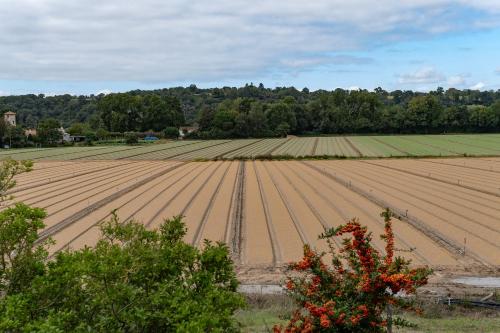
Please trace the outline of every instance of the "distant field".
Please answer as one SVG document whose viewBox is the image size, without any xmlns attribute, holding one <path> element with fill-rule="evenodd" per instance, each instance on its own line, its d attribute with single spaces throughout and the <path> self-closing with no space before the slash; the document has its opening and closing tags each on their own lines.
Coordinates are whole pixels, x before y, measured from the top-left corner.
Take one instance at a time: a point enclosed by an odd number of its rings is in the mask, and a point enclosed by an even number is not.
<svg viewBox="0 0 500 333">
<path fill-rule="evenodd" d="M 377 157 L 415 157 L 474 156 L 500 156 L 500 134 L 472 134 L 470 135 L 421 135 L 387 136 L 315 137 L 288 138 L 228 140 L 188 141 L 178 141 L 161 144 L 156 144 L 136 146 L 112 146 L 22 149 L 0 150 L 0 159 L 11 157 L 18 160 L 30 159 L 35 160 L 180 160 L 253 158 L 259 156 L 288 156 L 299 157 L 326 156 L 342 158 Z"/>
</svg>

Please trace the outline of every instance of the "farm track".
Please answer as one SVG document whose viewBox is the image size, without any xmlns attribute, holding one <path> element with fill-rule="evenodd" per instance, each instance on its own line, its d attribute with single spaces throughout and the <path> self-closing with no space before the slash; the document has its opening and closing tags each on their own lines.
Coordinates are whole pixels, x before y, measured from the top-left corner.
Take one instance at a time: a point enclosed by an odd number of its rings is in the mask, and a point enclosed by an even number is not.
<svg viewBox="0 0 500 333">
<path fill-rule="evenodd" d="M 412 260 L 415 265 L 427 265 L 441 269 L 462 267 L 483 272 L 500 270 L 500 224 L 500 197 L 489 194 L 500 182 L 498 159 L 458 159 L 331 161 L 222 161 L 200 162 L 166 161 L 131 161 L 42 162 L 35 164 L 35 171 L 18 176 L 19 185 L 14 189 L 15 199 L 46 208 L 49 215 L 45 222 L 47 227 L 40 232 L 40 241 L 52 237 L 57 243 L 50 250 L 51 256 L 63 249 L 94 245 L 98 241 L 100 224 L 110 218 L 114 208 L 121 223 L 135 220 L 155 229 L 166 218 L 183 213 L 188 232 L 184 240 L 201 248 L 205 239 L 228 242 L 236 265 L 244 269 L 255 267 L 271 271 L 301 257 L 303 243 L 309 243 L 320 251 L 327 250 L 329 245 L 316 237 L 321 233 L 356 217 L 373 232 L 374 249 L 384 253 L 384 243 L 376 236 L 384 232 L 384 223 L 379 213 L 389 206 L 403 222 L 394 222 L 397 253 Z M 263 150 L 267 144 L 284 146 L 282 141 L 258 141 L 250 142 L 242 141 L 210 150 L 219 154 L 229 150 L 250 152 Z M 332 144 L 347 155 L 355 153 L 345 140 L 327 138 L 317 142 L 316 153 Z M 316 139 L 293 144 L 295 153 L 310 150 Z M 335 236 L 331 246 L 338 248 L 342 239 Z"/>
</svg>

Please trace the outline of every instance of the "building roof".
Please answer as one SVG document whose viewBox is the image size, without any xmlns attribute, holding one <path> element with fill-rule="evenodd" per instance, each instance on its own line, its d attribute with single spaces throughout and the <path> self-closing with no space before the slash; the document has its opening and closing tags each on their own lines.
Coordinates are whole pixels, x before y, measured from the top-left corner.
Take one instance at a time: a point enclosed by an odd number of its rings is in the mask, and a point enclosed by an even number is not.
<svg viewBox="0 0 500 333">
<path fill-rule="evenodd" d="M 7 111 L 9 112 L 5 112 L 4 115 L 16 115 L 16 113 L 11 111 Z"/>
</svg>

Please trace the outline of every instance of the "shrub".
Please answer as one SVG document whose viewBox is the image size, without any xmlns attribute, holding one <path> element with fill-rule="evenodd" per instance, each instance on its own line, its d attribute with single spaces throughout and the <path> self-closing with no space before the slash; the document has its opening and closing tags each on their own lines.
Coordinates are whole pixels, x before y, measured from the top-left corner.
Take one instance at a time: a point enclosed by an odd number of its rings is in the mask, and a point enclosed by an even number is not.
<svg viewBox="0 0 500 333">
<path fill-rule="evenodd" d="M 173 331 L 192 332 L 228 332 L 238 330 L 232 313 L 244 304 L 243 298 L 236 292 L 237 282 L 228 249 L 225 245 L 206 241 L 202 251 L 182 241 L 187 231 L 180 217 L 165 221 L 157 231 L 149 231 L 141 224 L 133 222 L 121 223 L 114 214 L 112 219 L 101 226 L 102 237 L 94 248 L 62 252 L 46 265 L 45 273 L 34 278 L 31 284 L 23 292 L 10 294 L 0 300 L 0 331 L 101 332 L 169 332 Z"/>
<path fill-rule="evenodd" d="M 166 127 L 163 132 L 164 137 L 166 138 L 177 139 L 179 136 L 179 129 L 175 127 Z"/>
<path fill-rule="evenodd" d="M 289 277 L 286 284 L 287 290 L 299 306 L 286 327 L 274 326 L 274 332 L 383 332 L 387 322 L 383 315 L 387 306 L 391 305 L 405 309 L 415 309 L 410 301 L 397 296 L 398 292 L 410 295 L 416 293 L 416 288 L 427 283 L 427 279 L 431 272 L 428 268 L 409 269 L 410 261 L 399 257 L 394 257 L 394 237 L 392 229 L 391 212 L 387 209 L 383 214 L 385 221 L 385 233 L 380 237 L 386 242 L 385 255 L 380 254 L 372 245 L 371 233 L 355 219 L 344 225 L 329 230 L 319 237 L 327 240 L 329 245 L 329 254 L 332 258 L 330 267 L 323 263 L 324 253 L 317 253 L 308 246 L 304 246 L 304 257 L 300 262 L 290 264 L 290 270 L 300 273 L 298 277 Z M 351 234 L 351 238 L 345 238 L 338 254 L 333 239 L 333 237 Z M 395 318 L 393 322 L 397 325 L 409 325 L 404 320 Z"/>
<path fill-rule="evenodd" d="M 127 132 L 129 133 L 125 133 L 125 142 L 127 145 L 131 145 L 139 143 L 138 142 L 138 138 L 137 134 L 132 132 Z"/>
</svg>

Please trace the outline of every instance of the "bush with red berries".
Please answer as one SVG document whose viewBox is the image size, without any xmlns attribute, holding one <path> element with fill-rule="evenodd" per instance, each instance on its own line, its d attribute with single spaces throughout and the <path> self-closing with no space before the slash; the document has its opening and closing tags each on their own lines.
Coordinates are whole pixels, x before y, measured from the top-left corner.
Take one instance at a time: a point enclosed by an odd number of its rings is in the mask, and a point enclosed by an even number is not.
<svg viewBox="0 0 500 333">
<path fill-rule="evenodd" d="M 381 237 L 385 242 L 385 256 L 373 247 L 371 233 L 354 218 L 346 224 L 327 231 L 319 237 L 327 240 L 329 247 L 329 254 L 332 258 L 330 266 L 324 263 L 325 253 L 319 253 L 311 249 L 308 245 L 304 246 L 304 257 L 298 262 L 290 264 L 289 268 L 297 277 L 288 277 L 285 287 L 299 306 L 286 326 L 275 326 L 273 332 L 385 332 L 387 324 L 386 309 L 390 306 L 418 311 L 407 296 L 414 294 L 419 286 L 425 285 L 432 271 L 427 268 L 410 268 L 410 261 L 399 257 L 394 257 L 394 236 L 392 228 L 391 212 L 387 209 L 382 215 L 385 221 L 385 232 Z M 409 324 L 401 318 L 391 318 L 395 325 L 404 325 Z M 344 238 L 340 247 L 335 244 L 335 237 L 349 235 L 351 237 Z"/>
</svg>

